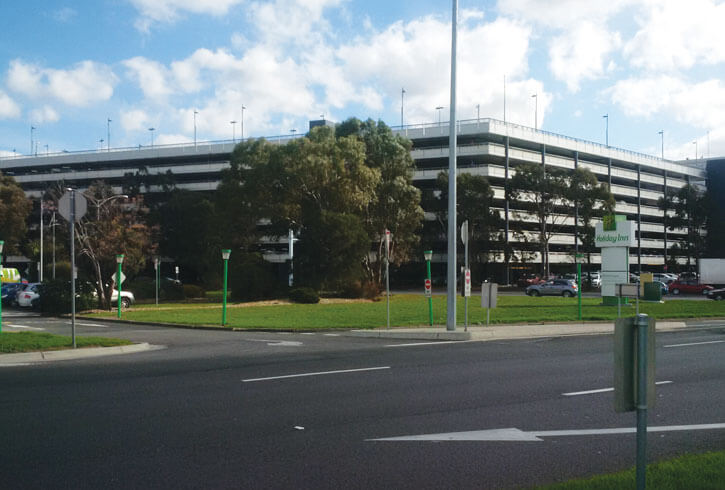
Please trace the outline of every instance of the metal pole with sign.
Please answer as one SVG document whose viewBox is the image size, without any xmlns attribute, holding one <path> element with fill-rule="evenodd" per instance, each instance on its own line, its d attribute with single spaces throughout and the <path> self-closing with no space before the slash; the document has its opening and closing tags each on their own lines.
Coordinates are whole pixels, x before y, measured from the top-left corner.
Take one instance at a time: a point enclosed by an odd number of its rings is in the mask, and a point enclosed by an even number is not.
<svg viewBox="0 0 725 490">
<path fill-rule="evenodd" d="M 227 289 L 228 267 L 228 261 L 230 257 L 231 249 L 225 249 L 221 251 L 224 263 L 224 277 L 223 300 L 223 307 L 222 322 L 222 326 L 225 326 L 227 318 Z M 178 265 L 177 268 L 178 271 Z"/>
<path fill-rule="evenodd" d="M 4 241 L 0 239 L 0 277 L 2 274 L 2 253 L 4 246 Z M 2 332 L 2 303 L 0 300 L 0 332 Z"/>
<path fill-rule="evenodd" d="M 486 321 L 486 326 L 488 326 L 490 322 L 490 309 L 497 307 L 497 295 L 498 283 L 484 282 L 481 287 L 481 307 L 486 308 L 487 312 Z"/>
<path fill-rule="evenodd" d="M 463 290 L 465 318 L 464 323 L 464 331 L 467 331 L 468 323 L 468 298 L 470 295 L 470 285 L 471 287 L 470 279 L 469 258 L 468 254 L 469 246 L 468 248 L 469 240 L 469 221 L 465 220 L 461 227 L 461 238 L 464 245 L 464 262 L 465 266 L 464 273 L 464 286 Z"/>
<path fill-rule="evenodd" d="M 156 306 L 158 306 L 159 300 L 159 257 L 154 257 L 153 262 L 154 260 L 155 280 L 155 302 Z"/>
<path fill-rule="evenodd" d="M 76 348 L 75 329 L 75 281 L 76 277 L 75 256 L 75 227 L 74 225 L 76 220 L 80 220 L 85 214 L 87 210 L 87 201 L 83 194 L 77 192 L 71 188 L 67 188 L 65 194 L 58 200 L 58 210 L 62 217 L 68 221 L 70 226 L 70 247 L 71 269 L 71 314 L 72 338 L 73 348 Z"/>
<path fill-rule="evenodd" d="M 429 320 L 429 325 L 432 326 L 433 324 L 432 301 L 432 291 L 431 270 L 432 250 L 424 251 L 424 256 L 426 261 L 427 271 L 427 278 L 425 281 L 425 294 L 428 298 Z"/>
<path fill-rule="evenodd" d="M 116 278 L 117 300 L 117 318 L 121 320 L 122 295 L 122 265 L 124 258 L 124 254 L 116 254 L 117 270 Z"/>
<path fill-rule="evenodd" d="M 385 262 L 386 266 L 386 297 L 387 319 L 387 328 L 390 329 L 390 299 L 389 276 L 389 261 L 390 239 L 390 232 L 387 228 L 385 231 L 385 244 L 386 258 Z"/>
</svg>

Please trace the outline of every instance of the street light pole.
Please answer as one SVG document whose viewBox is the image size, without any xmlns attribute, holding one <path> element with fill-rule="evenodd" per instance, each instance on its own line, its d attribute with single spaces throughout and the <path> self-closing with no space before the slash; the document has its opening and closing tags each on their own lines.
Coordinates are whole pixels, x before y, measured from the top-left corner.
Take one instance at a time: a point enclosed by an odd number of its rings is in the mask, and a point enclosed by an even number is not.
<svg viewBox="0 0 725 490">
<path fill-rule="evenodd" d="M 107 151 L 110 152 L 110 123 L 113 121 L 109 118 L 107 118 Z"/>
<path fill-rule="evenodd" d="M 116 283 L 117 295 L 117 318 L 121 320 L 121 312 L 122 300 L 121 296 L 122 290 L 121 278 L 122 270 L 122 265 L 124 258 L 123 254 L 116 255 L 117 269 Z"/>
<path fill-rule="evenodd" d="M 241 111 L 241 136 L 240 138 L 242 142 L 244 139 L 244 110 L 247 108 L 243 105 L 242 104 Z"/>
<path fill-rule="evenodd" d="M 456 111 L 456 73 L 458 0 L 452 0 L 451 78 L 450 91 L 449 143 L 449 174 L 447 249 L 447 310 L 446 329 L 451 332 L 456 330 L 456 317 L 457 247 L 457 152 Z"/>
<path fill-rule="evenodd" d="M 153 133 L 154 135 L 155 128 L 151 127 L 149 130 L 151 134 L 151 147 L 153 147 L 154 143 L 154 138 Z"/>
<path fill-rule="evenodd" d="M 445 107 L 441 106 L 437 106 L 436 109 L 438 112 L 438 125 L 440 128 L 441 124 L 441 110 Z"/>
<path fill-rule="evenodd" d="M 608 116 L 609 118 L 608 114 L 606 114 L 602 116 L 606 121 L 605 140 L 606 146 L 609 147 L 608 138 L 608 120 L 609 122 Z"/>
<path fill-rule="evenodd" d="M 431 284 L 431 293 L 428 297 L 429 315 L 429 325 L 432 326 L 433 324 L 432 301 L 432 293 L 431 270 L 431 262 L 433 253 L 431 249 L 424 252 L 424 256 L 426 261 L 427 277 L 429 284 Z"/>
<path fill-rule="evenodd" d="M 159 303 L 159 277 L 160 273 L 159 268 L 159 257 L 155 256 L 153 260 L 154 261 L 155 279 L 155 303 L 157 307 Z"/>
<path fill-rule="evenodd" d="M 39 282 L 43 282 L 43 223 L 43 199 L 41 196 L 40 203 L 40 257 Z"/>
<path fill-rule="evenodd" d="M 193 111 L 194 132 L 194 146 L 196 149 L 197 139 L 197 133 L 196 116 L 199 112 L 196 110 Z"/>
<path fill-rule="evenodd" d="M 232 126 L 233 130 L 233 143 L 235 143 L 235 126 L 237 122 L 236 120 L 229 121 Z"/>
<path fill-rule="evenodd" d="M 227 319 L 227 289 L 228 267 L 228 261 L 230 256 L 231 250 L 229 249 L 223 249 L 222 252 L 222 257 L 224 261 L 224 273 L 223 286 L 224 284 L 223 293 L 223 303 L 222 322 L 222 326 L 225 326 Z"/>
<path fill-rule="evenodd" d="M 531 97 L 535 99 L 535 130 L 538 130 L 538 93 L 536 93 L 531 96 Z"/>
<path fill-rule="evenodd" d="M 404 96 L 406 92 L 404 88 L 402 88 L 401 91 L 401 130 L 404 124 Z"/>
</svg>

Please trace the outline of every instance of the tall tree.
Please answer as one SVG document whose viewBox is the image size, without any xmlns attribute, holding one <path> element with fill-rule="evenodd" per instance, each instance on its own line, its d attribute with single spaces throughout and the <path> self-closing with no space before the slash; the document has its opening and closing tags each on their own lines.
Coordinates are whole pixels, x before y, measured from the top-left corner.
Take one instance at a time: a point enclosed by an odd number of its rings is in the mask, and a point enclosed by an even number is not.
<svg viewBox="0 0 725 490">
<path fill-rule="evenodd" d="M 365 144 L 365 166 L 379 171 L 380 177 L 375 186 L 373 198 L 369 206 L 364 208 L 362 217 L 368 235 L 376 244 L 377 254 L 364 254 L 363 264 L 370 280 L 382 286 L 382 267 L 385 254 L 385 238 L 382 230 L 389 229 L 392 236 L 390 251 L 391 263 L 402 263 L 408 261 L 414 252 L 419 240 L 418 232 L 423 220 L 423 211 L 420 204 L 421 196 L 420 190 L 412 184 L 415 165 L 410 152 L 412 143 L 401 135 L 394 134 L 390 128 L 381 121 L 376 122 L 370 119 L 364 122 L 352 117 L 336 127 L 336 138 L 352 136 L 356 137 Z"/>
<path fill-rule="evenodd" d="M 683 229 L 687 230 L 686 240 L 681 240 L 678 247 L 673 247 L 673 253 L 682 253 L 686 256 L 688 270 L 693 270 L 692 258 L 697 263 L 704 253 L 706 245 L 705 238 L 701 232 L 706 226 L 708 214 L 708 208 L 705 194 L 692 184 L 687 184 L 673 194 L 667 194 L 658 201 L 659 208 L 673 210 L 674 216 L 668 216 L 668 230 Z"/>
<path fill-rule="evenodd" d="M 457 194 L 458 198 L 457 209 L 457 222 L 461 225 L 464 221 L 469 220 L 469 253 L 473 264 L 483 264 L 489 261 L 491 251 L 498 237 L 497 235 L 501 227 L 501 219 L 500 212 L 494 208 L 494 191 L 485 177 L 462 173 L 457 176 Z M 436 187 L 439 192 L 436 208 L 436 214 L 441 227 L 441 231 L 444 235 L 447 229 L 448 201 L 448 172 L 440 172 L 436 182 Z"/>
<path fill-rule="evenodd" d="M 587 268 L 591 272 L 591 254 L 596 251 L 595 242 L 594 220 L 608 214 L 613 214 L 615 203 L 613 195 L 605 184 L 600 184 L 595 175 L 588 169 L 579 166 L 568 177 L 568 186 L 565 190 L 565 196 L 575 211 L 575 217 L 578 217 L 578 235 L 582 242 L 582 251 L 587 254 Z"/>
<path fill-rule="evenodd" d="M 84 194 L 88 202 L 88 212 L 77 224 L 75 228 L 79 246 L 78 253 L 86 258 L 90 274 L 94 277 L 100 305 L 104 308 L 109 308 L 114 276 L 117 269 L 116 254 L 124 254 L 123 270 L 125 275 L 131 276 L 143 268 L 145 262 L 155 251 L 151 237 L 151 230 L 145 223 L 146 210 L 141 197 L 134 198 L 130 202 L 115 196 L 111 187 L 103 182 L 94 182 Z"/>
<path fill-rule="evenodd" d="M 17 183 L 13 177 L 0 174 L 0 237 L 4 242 L 3 254 L 18 252 L 20 247 L 21 242 L 25 237 L 27 229 L 27 220 L 32 208 L 32 203 L 25 195 L 22 189 Z"/>
<path fill-rule="evenodd" d="M 514 214 L 523 220 L 528 214 L 536 219 L 541 259 L 541 271 L 543 275 L 549 276 L 549 243 L 558 226 L 562 224 L 566 218 L 567 214 L 563 208 L 567 184 L 565 171 L 554 167 L 545 167 L 541 164 L 535 163 L 525 163 L 517 166 L 509 187 L 509 195 L 515 209 Z"/>
</svg>

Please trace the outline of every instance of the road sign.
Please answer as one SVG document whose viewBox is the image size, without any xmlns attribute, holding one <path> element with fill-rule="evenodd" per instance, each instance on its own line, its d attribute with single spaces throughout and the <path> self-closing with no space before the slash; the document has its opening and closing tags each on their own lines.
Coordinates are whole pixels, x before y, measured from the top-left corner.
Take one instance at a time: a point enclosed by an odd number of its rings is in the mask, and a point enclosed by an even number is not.
<svg viewBox="0 0 725 490">
<path fill-rule="evenodd" d="M 71 215 L 71 191 L 68 191 L 59 199 L 58 204 L 59 212 L 66 221 L 70 221 Z M 75 221 L 79 221 L 87 212 L 87 201 L 81 192 L 75 192 Z"/>
<path fill-rule="evenodd" d="M 466 297 L 470 297 L 471 295 L 471 273 L 470 269 L 465 269 L 464 276 L 464 296 Z"/>
<path fill-rule="evenodd" d="M 424 286 L 425 296 L 427 297 L 431 297 L 432 293 L 432 287 L 431 280 L 429 279 L 425 279 Z"/>
<path fill-rule="evenodd" d="M 114 273 L 111 279 L 111 282 L 115 284 L 117 276 L 117 275 L 118 274 Z M 126 276 L 125 276 L 122 271 L 120 275 L 121 283 L 122 284 L 125 280 Z"/>
<path fill-rule="evenodd" d="M 469 221 L 465 220 L 462 225 L 461 228 L 461 238 L 462 242 L 464 245 L 467 243 L 469 235 Z"/>
</svg>

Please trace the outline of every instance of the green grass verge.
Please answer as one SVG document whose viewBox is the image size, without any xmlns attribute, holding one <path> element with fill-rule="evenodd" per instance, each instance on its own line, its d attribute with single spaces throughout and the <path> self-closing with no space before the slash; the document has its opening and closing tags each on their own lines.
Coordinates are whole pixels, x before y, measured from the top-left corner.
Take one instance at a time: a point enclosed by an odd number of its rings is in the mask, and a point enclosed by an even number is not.
<svg viewBox="0 0 725 490">
<path fill-rule="evenodd" d="M 665 461 L 648 465 L 646 475 L 647 487 L 660 490 L 675 490 L 686 489 L 691 490 L 722 489 L 725 481 L 725 451 L 694 455 L 688 455 Z M 538 488 L 549 490 L 629 490 L 635 487 L 635 468 L 617 473 L 576 480 Z"/>
<path fill-rule="evenodd" d="M 384 298 L 376 302 L 354 302 L 306 305 L 301 304 L 259 305 L 229 304 L 227 310 L 227 326 L 233 328 L 308 329 L 351 328 L 377 328 L 386 326 L 386 302 Z M 510 296 L 499 296 L 498 308 L 491 310 L 490 323 L 570 322 L 578 320 L 577 298 Z M 123 312 L 122 319 L 134 321 L 189 324 L 196 325 L 221 325 L 222 305 L 165 304 L 158 307 L 154 305 L 138 305 Z M 703 317 L 725 317 L 725 301 L 670 300 L 663 303 L 640 303 L 640 311 L 658 319 L 669 319 Z M 428 324 L 428 300 L 421 295 L 401 294 L 392 296 L 390 308 L 392 326 L 422 326 Z M 611 321 L 617 318 L 617 306 L 602 306 L 600 298 L 582 298 L 582 321 Z M 486 324 L 486 311 L 481 306 L 479 297 L 471 297 L 469 301 L 469 325 Z M 446 323 L 446 296 L 434 296 L 433 301 L 433 325 L 441 325 Z M 458 321 L 462 324 L 464 320 L 464 301 L 459 296 L 457 311 Z M 633 316 L 635 308 L 631 305 L 622 307 L 622 316 Z M 115 316 L 114 312 L 93 313 L 97 318 L 111 318 Z"/>
<path fill-rule="evenodd" d="M 63 349 L 72 348 L 72 337 L 55 335 L 48 333 L 22 332 L 0 332 L 0 353 L 15 353 L 39 351 L 59 350 Z M 133 344 L 129 340 L 98 337 L 76 337 L 76 343 L 77 347 L 107 347 Z"/>
</svg>

